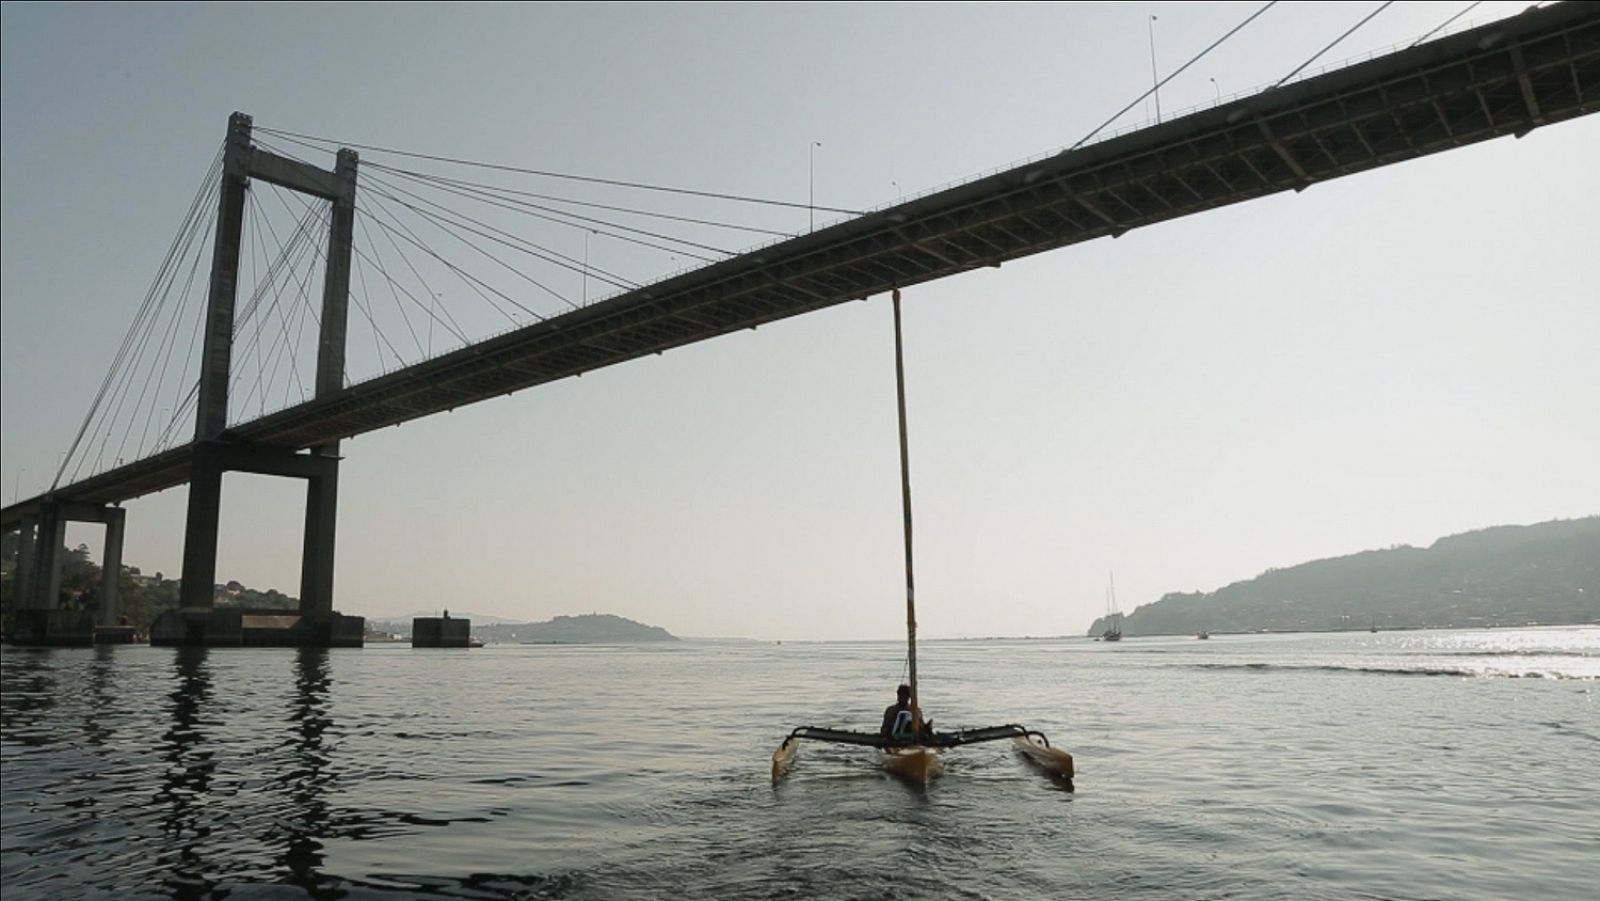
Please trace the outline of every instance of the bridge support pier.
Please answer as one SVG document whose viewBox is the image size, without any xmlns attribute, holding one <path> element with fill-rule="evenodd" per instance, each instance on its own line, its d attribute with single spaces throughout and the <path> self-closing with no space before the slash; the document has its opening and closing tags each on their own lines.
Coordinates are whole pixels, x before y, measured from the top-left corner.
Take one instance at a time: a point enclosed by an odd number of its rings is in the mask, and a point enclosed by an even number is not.
<svg viewBox="0 0 1600 901">
<path fill-rule="evenodd" d="M 185 566 L 180 609 L 163 615 L 151 629 L 152 645 L 238 646 L 243 645 L 362 647 L 365 618 L 341 615 L 333 610 L 334 538 L 339 458 L 317 452 L 303 453 L 236 443 L 208 442 L 197 446 L 185 543 Z M 307 500 L 298 616 L 283 610 L 215 609 L 215 562 L 220 516 L 222 474 L 232 471 L 305 479 Z"/>
<path fill-rule="evenodd" d="M 31 579 L 36 531 L 38 524 L 38 515 L 31 513 L 24 513 L 19 516 L 19 535 L 16 564 L 13 577 L 12 590 L 12 609 L 21 609 L 30 605 L 32 596 Z"/>
<path fill-rule="evenodd" d="M 22 516 L 14 600 L 12 643 L 19 645 L 48 646 L 85 646 L 93 644 L 103 632 L 111 640 L 122 640 L 124 629 L 116 625 L 120 615 L 120 575 L 125 513 L 122 508 L 52 501 L 40 502 L 37 514 Z M 95 522 L 107 525 L 101 557 L 102 575 L 96 609 L 64 609 L 60 602 L 66 524 L 70 522 Z"/>
<path fill-rule="evenodd" d="M 302 615 L 331 615 L 333 591 L 339 457 L 317 457 L 322 462 L 320 474 L 307 477 L 305 515 L 299 608 Z"/>
</svg>

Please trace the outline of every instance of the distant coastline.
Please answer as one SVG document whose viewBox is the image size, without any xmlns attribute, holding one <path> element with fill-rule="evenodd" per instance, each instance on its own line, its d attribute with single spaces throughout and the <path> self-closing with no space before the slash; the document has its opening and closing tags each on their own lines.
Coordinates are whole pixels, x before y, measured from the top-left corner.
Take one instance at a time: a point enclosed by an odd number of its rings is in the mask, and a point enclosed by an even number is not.
<svg viewBox="0 0 1600 901">
<path fill-rule="evenodd" d="M 490 618 L 491 622 L 482 622 L 469 612 L 458 612 L 451 617 L 474 620 L 471 636 L 485 642 L 535 644 L 597 644 L 651 642 L 675 642 L 681 640 L 663 628 L 642 623 L 616 615 L 595 613 L 570 616 L 557 616 L 550 620 L 539 622 L 510 622 L 497 617 Z M 368 619 L 370 625 L 398 633 L 409 632 L 411 617 L 376 617 Z"/>
<path fill-rule="evenodd" d="M 1130 636 L 1197 633 L 1320 632 L 1444 628 L 1521 627 L 1531 625 L 1579 625 L 1600 622 L 1600 515 L 1524 526 L 1498 526 L 1442 538 L 1426 549 L 1404 546 L 1364 552 L 1276 569 L 1211 592 L 1169 593 L 1156 602 L 1140 606 L 1123 618 L 1124 633 Z M 1097 618 L 1085 634 L 1094 636 L 1105 630 L 1104 618 Z"/>
</svg>

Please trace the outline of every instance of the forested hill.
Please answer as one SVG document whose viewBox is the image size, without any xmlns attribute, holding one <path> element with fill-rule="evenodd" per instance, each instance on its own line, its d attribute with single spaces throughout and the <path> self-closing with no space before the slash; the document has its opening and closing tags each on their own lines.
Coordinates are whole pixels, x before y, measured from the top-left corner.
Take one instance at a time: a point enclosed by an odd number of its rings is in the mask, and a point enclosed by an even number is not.
<svg viewBox="0 0 1600 901">
<path fill-rule="evenodd" d="M 1433 628 L 1600 622 L 1600 516 L 1522 526 L 1500 526 L 1442 538 L 1427 548 L 1403 546 L 1314 561 L 1280 569 L 1206 593 L 1171 593 L 1124 616 L 1124 635 L 1183 634 L 1201 631 L 1316 630 L 1359 628 Z M 1102 617 L 1089 628 L 1089 635 L 1100 635 L 1106 627 Z"/>
</svg>

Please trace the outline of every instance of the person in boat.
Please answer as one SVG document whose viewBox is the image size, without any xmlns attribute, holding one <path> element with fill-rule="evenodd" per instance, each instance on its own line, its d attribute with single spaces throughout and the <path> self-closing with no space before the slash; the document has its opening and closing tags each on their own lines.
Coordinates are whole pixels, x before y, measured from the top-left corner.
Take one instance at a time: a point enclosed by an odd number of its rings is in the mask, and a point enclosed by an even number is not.
<svg viewBox="0 0 1600 901">
<path fill-rule="evenodd" d="M 889 707 L 885 711 L 880 733 L 884 739 L 893 742 L 913 742 L 919 737 L 914 727 L 914 717 L 911 707 L 911 687 L 905 683 L 897 687 L 897 702 Z M 926 738 L 932 736 L 932 720 L 924 720 L 921 737 Z"/>
</svg>

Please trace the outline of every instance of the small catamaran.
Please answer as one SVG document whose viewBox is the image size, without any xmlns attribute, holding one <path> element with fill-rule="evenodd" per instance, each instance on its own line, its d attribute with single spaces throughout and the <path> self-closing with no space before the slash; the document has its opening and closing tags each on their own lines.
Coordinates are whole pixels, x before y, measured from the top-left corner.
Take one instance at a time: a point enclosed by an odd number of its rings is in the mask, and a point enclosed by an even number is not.
<svg viewBox="0 0 1600 901">
<path fill-rule="evenodd" d="M 908 657 L 911 723 L 910 733 L 891 735 L 809 726 L 795 728 L 772 755 L 772 777 L 775 782 L 786 775 L 796 760 L 801 739 L 876 748 L 887 771 L 909 781 L 923 785 L 943 772 L 942 751 L 963 745 L 1011 738 L 1018 751 L 1047 771 L 1070 780 L 1074 772 L 1071 754 L 1051 746 L 1045 734 L 1018 724 L 960 729 L 948 732 L 936 732 L 922 718 L 918 698 L 911 492 L 910 488 L 900 301 L 899 289 L 892 292 L 894 322 L 901 481 L 903 499 Z"/>
</svg>

